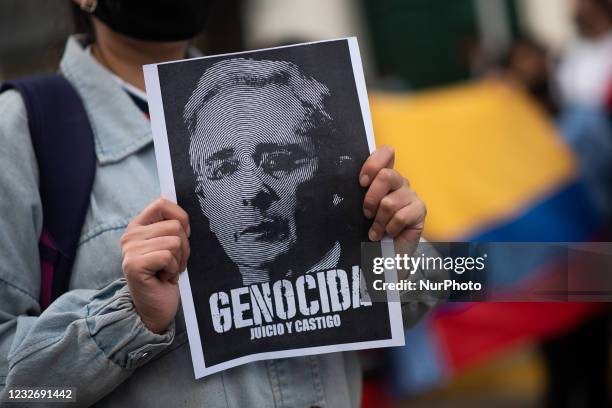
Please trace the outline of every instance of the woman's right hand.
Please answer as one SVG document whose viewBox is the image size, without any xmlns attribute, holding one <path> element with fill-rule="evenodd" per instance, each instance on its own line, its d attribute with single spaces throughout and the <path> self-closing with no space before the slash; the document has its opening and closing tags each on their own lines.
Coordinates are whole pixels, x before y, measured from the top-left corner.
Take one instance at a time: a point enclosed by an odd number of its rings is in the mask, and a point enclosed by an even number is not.
<svg viewBox="0 0 612 408">
<path fill-rule="evenodd" d="M 136 310 L 146 327 L 155 333 L 161 333 L 166 330 L 176 314 L 179 302 L 178 276 L 180 272 L 185 271 L 190 252 L 189 240 L 190 230 L 188 214 L 176 204 L 161 198 L 148 205 L 129 225 L 121 239 L 121 244 L 123 259 L 122 267 Z"/>
</svg>

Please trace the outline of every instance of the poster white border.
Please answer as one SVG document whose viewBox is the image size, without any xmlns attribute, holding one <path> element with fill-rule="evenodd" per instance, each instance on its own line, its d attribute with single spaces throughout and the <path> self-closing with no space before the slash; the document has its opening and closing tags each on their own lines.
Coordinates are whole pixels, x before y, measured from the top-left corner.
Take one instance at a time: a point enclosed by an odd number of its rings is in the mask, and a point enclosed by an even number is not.
<svg viewBox="0 0 612 408">
<path fill-rule="evenodd" d="M 399 299 L 389 299 L 388 306 L 391 338 L 382 340 L 366 341 L 257 353 L 233 359 L 211 366 L 207 366 L 204 358 L 202 340 L 199 331 L 189 278 L 188 269 L 180 275 L 179 286 L 183 310 L 196 379 L 234 367 L 251 362 L 269 359 L 293 357 L 374 348 L 401 346 L 405 345 L 401 306 Z M 162 99 L 157 66 L 181 61 L 174 61 L 160 64 L 150 64 L 143 67 L 148 100 L 158 173 L 162 196 L 171 201 L 177 202 Z M 345 40 L 348 44 L 354 77 L 370 153 L 375 150 L 375 141 L 365 81 L 358 43 L 355 37 L 321 41 L 270 48 L 266 50 L 308 45 L 316 43 Z M 384 256 L 393 256 L 393 241 L 387 238 L 381 243 Z M 388 282 L 397 282 L 397 274 L 395 270 L 387 270 L 384 278 Z M 240 52 L 212 56 L 199 57 L 195 59 L 244 54 Z"/>
</svg>

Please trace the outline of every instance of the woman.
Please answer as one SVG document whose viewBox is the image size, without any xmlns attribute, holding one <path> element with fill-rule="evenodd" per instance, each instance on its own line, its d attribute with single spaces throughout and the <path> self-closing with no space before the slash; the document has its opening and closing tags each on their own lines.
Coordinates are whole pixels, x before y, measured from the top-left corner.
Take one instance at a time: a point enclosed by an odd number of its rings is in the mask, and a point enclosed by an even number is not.
<svg viewBox="0 0 612 408">
<path fill-rule="evenodd" d="M 90 205 L 81 236 L 71 278 L 71 290 L 52 303 L 41 315 L 37 299 L 40 282 L 38 242 L 43 220 L 38 187 L 38 171 L 30 140 L 24 105 L 19 94 L 10 90 L 0 95 L 0 160 L 6 168 L 0 174 L 0 246 L 3 260 L 0 269 L 0 397 L 7 398 L 7 390 L 28 386 L 75 388 L 78 405 L 115 406 L 359 406 L 360 372 L 355 353 L 341 353 L 257 362 L 194 381 L 182 315 L 176 318 L 179 303 L 178 276 L 185 268 L 189 254 L 189 219 L 179 206 L 160 198 L 141 67 L 145 64 L 182 58 L 189 53 L 188 42 L 202 27 L 206 10 L 199 1 L 175 1 L 171 11 L 164 9 L 165 1 L 74 1 L 91 15 L 94 37 L 70 36 L 59 69 L 80 94 L 94 132 L 97 166 Z M 365 215 L 373 220 L 369 238 L 379 240 L 385 232 L 402 242 L 418 242 L 423 228 L 426 209 L 404 178 L 393 169 L 393 149 L 381 147 L 367 159 L 356 182 L 368 188 L 363 207 Z M 414 302 L 404 309 L 405 320 L 412 321 L 429 306 Z"/>
</svg>

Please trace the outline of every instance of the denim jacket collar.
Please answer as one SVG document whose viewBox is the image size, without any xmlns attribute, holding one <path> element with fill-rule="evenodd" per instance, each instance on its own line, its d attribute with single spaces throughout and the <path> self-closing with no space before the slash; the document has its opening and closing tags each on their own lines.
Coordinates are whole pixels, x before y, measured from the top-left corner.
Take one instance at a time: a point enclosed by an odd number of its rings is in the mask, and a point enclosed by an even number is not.
<svg viewBox="0 0 612 408">
<path fill-rule="evenodd" d="M 80 95 L 87 111 L 95 138 L 95 145 L 97 160 L 101 165 L 119 161 L 152 142 L 152 136 L 149 121 L 120 86 L 97 61 L 85 52 L 81 43 L 85 38 L 78 35 L 69 37 L 64 54 L 60 63 L 60 71 L 75 87 Z"/>
</svg>

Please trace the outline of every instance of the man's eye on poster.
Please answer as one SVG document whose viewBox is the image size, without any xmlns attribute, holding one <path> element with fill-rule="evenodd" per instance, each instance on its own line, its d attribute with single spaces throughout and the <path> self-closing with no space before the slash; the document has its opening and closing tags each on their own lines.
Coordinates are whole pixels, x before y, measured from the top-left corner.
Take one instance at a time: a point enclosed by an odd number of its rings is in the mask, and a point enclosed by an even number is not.
<svg viewBox="0 0 612 408">
<path fill-rule="evenodd" d="M 179 284 L 196 378 L 251 361 L 404 344 L 399 303 L 370 301 L 360 266 L 360 244 L 367 241 L 368 222 L 361 211 L 365 191 L 358 183 L 359 168 L 375 147 L 357 41 L 351 38 L 145 66 L 145 75 L 162 193 L 188 211 L 191 224 L 191 255 L 186 273 L 182 273 Z"/>
</svg>

